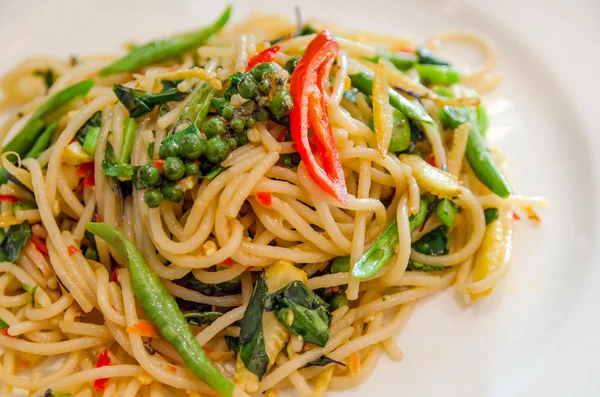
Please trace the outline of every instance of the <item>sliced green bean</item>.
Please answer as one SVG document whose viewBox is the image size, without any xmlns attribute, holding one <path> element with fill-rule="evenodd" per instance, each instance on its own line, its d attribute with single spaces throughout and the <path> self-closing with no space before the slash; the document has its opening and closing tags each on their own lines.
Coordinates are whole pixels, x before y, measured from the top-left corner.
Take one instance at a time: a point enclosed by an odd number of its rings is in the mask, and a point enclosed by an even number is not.
<svg viewBox="0 0 600 397">
<path fill-rule="evenodd" d="M 133 291 L 149 319 L 164 339 L 170 343 L 192 373 L 220 394 L 228 397 L 232 396 L 235 386 L 232 382 L 219 372 L 196 339 L 175 300 L 169 293 L 156 275 L 148 266 L 133 242 L 127 239 L 125 235 L 104 223 L 87 223 L 86 229 L 106 241 L 110 246 L 114 248 L 125 262 L 129 271 Z"/>
<path fill-rule="evenodd" d="M 31 149 L 27 153 L 24 158 L 36 158 L 40 155 L 50 146 L 52 138 L 57 128 L 58 120 L 50 124 L 42 133 L 35 142 Z"/>
<path fill-rule="evenodd" d="M 415 66 L 418 60 L 416 55 L 411 53 L 401 52 L 390 52 L 381 50 L 383 51 L 377 51 L 376 56 L 369 58 L 365 58 L 369 61 L 376 63 L 382 58 L 386 59 L 392 63 L 397 69 L 401 71 L 405 71 L 410 69 Z"/>
<path fill-rule="evenodd" d="M 417 64 L 415 67 L 422 82 L 428 84 L 451 85 L 460 82 L 460 75 L 457 69 L 449 66 L 441 65 L 421 64 Z"/>
<path fill-rule="evenodd" d="M 41 107 L 36 110 L 18 134 L 3 148 L 2 152 L 16 152 L 22 157 L 30 151 L 41 134 L 43 133 L 45 125 L 42 119 L 46 116 L 57 110 L 78 96 L 85 96 L 94 84 L 94 80 L 85 80 L 70 86 L 60 91 L 49 98 Z"/>
<path fill-rule="evenodd" d="M 126 55 L 112 64 L 99 71 L 99 76 L 105 76 L 120 73 L 132 72 L 148 65 L 174 58 L 181 55 L 186 52 L 194 49 L 222 29 L 229 19 L 231 14 L 231 7 L 227 7 L 223 13 L 215 23 L 207 27 L 195 31 L 189 32 L 173 37 L 151 42 L 133 49 Z"/>
<path fill-rule="evenodd" d="M 455 222 L 456 215 L 458 211 L 456 204 L 450 199 L 444 198 L 439 201 L 436 207 L 436 214 L 441 221 L 448 227 L 452 226 Z"/>
<path fill-rule="evenodd" d="M 489 123 L 489 119 L 488 115 L 487 110 L 483 103 L 480 103 L 475 109 L 477 122 L 479 130 L 482 136 L 486 136 L 487 131 Z"/>
<path fill-rule="evenodd" d="M 123 135 L 120 154 L 119 158 L 119 162 L 124 163 L 129 163 L 130 158 L 133 146 L 135 135 L 138 125 L 136 119 L 132 118 L 127 118 L 124 122 L 123 131 Z"/>
<path fill-rule="evenodd" d="M 396 219 L 394 219 L 369 250 L 357 261 L 352 270 L 352 276 L 362 279 L 372 277 L 388 262 L 395 253 L 395 248 L 399 241 L 398 228 Z M 410 232 L 413 233 L 425 220 L 431 204 L 431 198 L 424 195 L 421 199 L 419 211 L 415 214 L 409 217 Z"/>
<path fill-rule="evenodd" d="M 431 124 L 435 124 L 433 120 L 422 107 L 412 102 L 394 90 L 390 88 L 389 93 L 389 100 L 391 105 L 400 111 L 406 116 L 414 120 L 425 122 Z M 368 72 L 363 71 L 349 76 L 351 80 L 352 86 L 356 88 L 364 94 L 369 96 L 372 95 L 373 77 Z"/>
</svg>

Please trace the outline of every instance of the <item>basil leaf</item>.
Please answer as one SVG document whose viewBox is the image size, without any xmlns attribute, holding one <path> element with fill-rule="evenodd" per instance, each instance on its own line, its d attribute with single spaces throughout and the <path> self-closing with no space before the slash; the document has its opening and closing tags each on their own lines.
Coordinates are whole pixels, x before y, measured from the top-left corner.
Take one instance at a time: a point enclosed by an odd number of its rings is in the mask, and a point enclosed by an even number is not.
<svg viewBox="0 0 600 397">
<path fill-rule="evenodd" d="M 3 241 L 0 245 L 0 260 L 15 263 L 22 249 L 32 236 L 32 231 L 29 223 L 27 220 L 18 225 L 14 225 L 10 226 Z"/>
<path fill-rule="evenodd" d="M 129 164 L 119 163 L 116 158 L 114 150 L 111 144 L 109 142 L 107 145 L 105 157 L 102 163 L 102 167 L 104 175 L 113 177 L 122 178 L 130 178 L 134 173 L 133 167 Z"/>
<path fill-rule="evenodd" d="M 498 208 L 497 208 L 491 207 L 493 208 L 488 208 L 484 210 L 484 213 L 486 225 L 498 219 L 499 217 L 499 212 Z"/>
<path fill-rule="evenodd" d="M 244 76 L 244 74 L 240 72 L 235 73 L 229 77 L 229 85 L 224 94 L 223 98 L 227 100 L 228 101 L 230 100 L 232 96 L 238 93 L 238 85 L 242 80 Z"/>
<path fill-rule="evenodd" d="M 216 284 L 206 284 L 197 279 L 190 273 L 189 273 L 181 279 L 173 281 L 177 284 L 189 289 L 197 291 L 208 296 L 223 296 L 241 293 L 241 283 L 238 277 L 229 281 Z"/>
<path fill-rule="evenodd" d="M 266 352 L 262 325 L 263 311 L 263 306 L 267 289 L 265 281 L 261 276 L 257 281 L 251 298 L 241 321 L 241 326 L 239 342 L 239 355 L 246 368 L 251 372 L 255 374 L 261 379 L 266 372 L 269 363 L 269 359 Z"/>
<path fill-rule="evenodd" d="M 203 179 L 213 180 L 215 178 L 222 172 L 228 169 L 230 167 L 224 167 L 219 164 L 218 164 L 213 167 L 210 170 L 206 175 L 202 176 Z"/>
<path fill-rule="evenodd" d="M 331 315 L 328 311 L 328 305 L 316 294 L 300 281 L 294 281 L 278 291 L 268 296 L 265 302 L 265 310 L 274 312 L 279 322 L 285 326 L 295 335 L 301 336 L 304 340 L 319 346 L 324 347 L 328 340 L 331 320 Z"/>
<path fill-rule="evenodd" d="M 412 244 L 412 248 L 421 253 L 427 255 L 435 256 L 446 255 L 449 253 L 449 246 L 448 227 L 443 225 L 426 234 L 419 240 Z"/>
<path fill-rule="evenodd" d="M 35 70 L 32 75 L 40 77 L 43 79 L 46 86 L 46 93 L 50 87 L 54 84 L 56 77 L 58 77 L 51 68 L 49 68 L 45 70 Z"/>
<path fill-rule="evenodd" d="M 102 115 L 102 111 L 97 111 L 92 115 L 76 133 L 75 136 L 76 140 L 82 145 L 84 145 L 86 136 L 91 128 L 101 127 Z"/>
<path fill-rule="evenodd" d="M 182 101 L 187 94 L 178 90 L 177 86 L 182 80 L 162 80 L 163 88 L 160 93 L 153 93 L 146 91 L 132 88 L 118 84 L 114 84 L 113 90 L 121 103 L 128 109 L 131 118 L 136 118 L 153 111 L 156 105 L 172 101 Z"/>
<path fill-rule="evenodd" d="M 229 336 L 230 335 L 225 335 L 225 341 L 229 351 L 232 351 L 236 357 L 239 352 L 239 337 Z M 8 329 L 8 324 L 7 327 Z"/>
</svg>

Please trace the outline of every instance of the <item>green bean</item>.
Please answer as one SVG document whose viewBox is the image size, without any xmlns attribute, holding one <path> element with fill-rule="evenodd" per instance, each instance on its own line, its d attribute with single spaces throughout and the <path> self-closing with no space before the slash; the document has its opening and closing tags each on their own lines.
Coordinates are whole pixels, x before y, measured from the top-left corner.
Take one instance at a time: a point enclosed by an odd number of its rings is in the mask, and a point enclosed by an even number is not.
<svg viewBox="0 0 600 397">
<path fill-rule="evenodd" d="M 390 88 L 389 93 L 389 100 L 391 105 L 400 111 L 406 116 L 414 120 L 425 122 L 430 124 L 434 124 L 433 120 L 422 107 L 412 102 L 394 90 Z M 349 76 L 351 80 L 352 86 L 356 88 L 364 94 L 368 96 L 372 95 L 373 76 L 366 72 L 363 71 Z"/>
<path fill-rule="evenodd" d="M 436 207 L 436 214 L 441 221 L 447 226 L 449 227 L 454 224 L 456 215 L 458 211 L 456 205 L 452 200 L 446 198 L 442 198 L 438 203 Z"/>
<path fill-rule="evenodd" d="M 477 122 L 479 130 L 482 136 L 486 136 L 487 131 L 489 123 L 489 120 L 487 110 L 483 103 L 480 103 L 475 109 Z"/>
<path fill-rule="evenodd" d="M 88 129 L 88 130 L 84 138 L 83 146 L 83 150 L 89 154 L 93 156 L 95 153 L 99 136 L 101 131 L 100 127 L 92 127 Z"/>
<path fill-rule="evenodd" d="M 100 70 L 99 75 L 104 76 L 120 73 L 132 72 L 148 65 L 174 58 L 179 56 L 186 52 L 194 49 L 222 29 L 229 19 L 231 12 L 231 7 L 227 7 L 223 13 L 215 23 L 207 27 L 195 31 L 189 32 L 173 37 L 151 42 L 133 49 L 126 55 L 112 64 Z"/>
<path fill-rule="evenodd" d="M 124 163 L 129 163 L 130 158 L 134 141 L 135 135 L 138 125 L 136 119 L 132 118 L 127 118 L 124 122 L 123 131 L 123 135 L 120 154 L 119 158 L 119 162 Z"/>
<path fill-rule="evenodd" d="M 398 52 L 378 51 L 375 56 L 371 58 L 367 58 L 367 60 L 376 63 L 382 58 L 386 59 L 392 63 L 397 69 L 401 71 L 405 71 L 410 69 L 416 65 L 417 61 L 417 56 L 411 53 L 403 52 Z"/>
<path fill-rule="evenodd" d="M 148 266 L 134 244 L 120 232 L 103 223 L 88 223 L 85 228 L 104 240 L 117 251 L 126 264 L 130 275 L 132 289 L 150 321 L 156 328 L 162 337 L 172 345 L 192 373 L 221 395 L 229 397 L 234 393 L 235 385 L 218 371 L 195 338 L 186 320 L 180 310 L 175 300 L 169 293 L 156 275 Z"/>
<path fill-rule="evenodd" d="M 499 218 L 499 209 L 494 207 L 492 207 L 484 210 L 485 219 L 486 225 L 487 225 L 496 220 Z"/>
<path fill-rule="evenodd" d="M 36 141 L 43 132 L 45 124 L 42 119 L 47 115 L 54 112 L 78 96 L 85 96 L 94 84 L 94 80 L 85 80 L 70 86 L 60 91 L 52 96 L 39 108 L 35 111 L 31 117 L 17 135 L 3 148 L 2 152 L 15 152 L 22 156 L 26 154 L 34 145 Z"/>
<path fill-rule="evenodd" d="M 395 248 L 399 241 L 398 228 L 396 219 L 394 219 L 384 232 L 380 236 L 372 247 L 357 261 L 352 270 L 352 276 L 359 278 L 368 278 L 374 276 L 391 258 L 395 253 Z M 419 211 L 415 214 L 409 217 L 410 232 L 412 233 L 425 221 L 431 202 L 431 198 L 424 195 L 421 199 Z"/>
<path fill-rule="evenodd" d="M 415 66 L 420 78 L 424 83 L 429 84 L 451 85 L 460 82 L 460 75 L 457 69 L 449 66 L 441 65 L 422 64 L 418 64 Z"/>
<path fill-rule="evenodd" d="M 420 47 L 415 51 L 418 57 L 418 62 L 421 64 L 427 64 L 438 65 L 451 66 L 448 62 L 438 57 L 426 48 Z"/>
<path fill-rule="evenodd" d="M 36 158 L 44 152 L 50 145 L 53 136 L 56 130 L 58 124 L 58 120 L 52 123 L 46 128 L 35 142 L 31 149 L 27 153 L 24 158 Z"/>
<path fill-rule="evenodd" d="M 194 124 L 199 133 L 202 124 L 206 116 L 211 105 L 211 100 L 216 90 L 209 83 L 204 83 L 193 92 L 190 99 L 186 104 L 180 115 L 174 125 L 174 131 L 178 125 L 185 125 L 186 129 L 190 125 Z"/>
<path fill-rule="evenodd" d="M 510 185 L 502 171 L 496 165 L 488 149 L 476 123 L 471 123 L 471 127 L 468 138 L 466 152 L 466 158 L 473 171 L 479 180 L 495 194 L 503 198 L 509 197 L 512 192 Z"/>
</svg>

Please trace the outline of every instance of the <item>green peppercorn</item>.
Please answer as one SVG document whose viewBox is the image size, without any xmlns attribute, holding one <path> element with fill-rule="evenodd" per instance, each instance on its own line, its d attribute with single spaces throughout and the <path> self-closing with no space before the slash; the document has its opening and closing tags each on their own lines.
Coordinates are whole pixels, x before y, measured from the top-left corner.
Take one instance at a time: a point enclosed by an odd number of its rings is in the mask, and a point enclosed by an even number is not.
<svg viewBox="0 0 600 397">
<path fill-rule="evenodd" d="M 185 164 L 185 175 L 188 176 L 192 176 L 197 175 L 200 171 L 199 161 L 186 161 Z"/>
<path fill-rule="evenodd" d="M 253 118 L 248 118 L 245 123 L 245 127 L 247 128 L 251 128 L 254 127 L 255 123 L 255 119 Z"/>
<path fill-rule="evenodd" d="M 99 259 L 99 255 L 97 249 L 92 246 L 89 246 L 86 250 L 84 256 L 86 259 L 98 261 Z"/>
<path fill-rule="evenodd" d="M 238 117 L 234 117 L 231 121 L 229 126 L 234 132 L 238 132 L 243 131 L 244 127 L 245 127 L 245 123 L 243 119 Z"/>
<path fill-rule="evenodd" d="M 238 110 L 242 116 L 248 116 L 254 113 L 256 106 L 256 102 L 252 100 L 248 100 L 239 106 Z"/>
<path fill-rule="evenodd" d="M 349 306 L 349 302 L 345 294 L 346 293 L 335 294 L 329 301 L 330 307 L 330 311 L 333 311 L 343 306 Z"/>
<path fill-rule="evenodd" d="M 245 99 L 249 99 L 253 98 L 256 94 L 257 83 L 255 79 L 253 78 L 251 74 L 247 74 L 240 82 L 238 85 L 238 93 L 241 97 Z"/>
<path fill-rule="evenodd" d="M 153 208 L 157 208 L 162 203 L 164 199 L 163 195 L 158 189 L 154 188 L 147 190 L 144 195 L 144 200 L 148 207 Z"/>
<path fill-rule="evenodd" d="M 255 113 L 254 117 L 256 121 L 261 122 L 266 121 L 268 118 L 268 114 L 266 110 L 264 109 L 260 109 Z"/>
<path fill-rule="evenodd" d="M 267 79 L 262 79 L 264 80 L 261 80 L 258 86 L 258 89 L 263 93 L 268 93 L 270 90 L 272 86 L 271 81 Z"/>
<path fill-rule="evenodd" d="M 246 131 L 242 131 L 242 132 L 236 134 L 236 138 L 239 146 L 242 146 L 248 143 L 249 142 Z"/>
<path fill-rule="evenodd" d="M 252 76 L 254 77 L 255 81 L 259 81 L 267 78 L 267 79 L 271 78 L 274 73 L 278 70 L 274 64 L 269 62 L 265 62 L 257 65 L 251 70 Z"/>
<path fill-rule="evenodd" d="M 231 151 L 235 150 L 238 146 L 238 142 L 236 138 L 234 137 L 229 137 L 225 139 L 227 143 L 230 151 Z"/>
<path fill-rule="evenodd" d="M 206 121 L 204 128 L 204 132 L 207 138 L 211 138 L 215 136 L 222 135 L 226 132 L 226 127 L 224 121 L 219 117 L 215 117 Z"/>
<path fill-rule="evenodd" d="M 207 141 L 207 147 L 205 155 L 208 160 L 209 161 L 214 164 L 218 164 L 225 160 L 228 157 L 230 150 L 228 143 L 222 138 L 217 136 L 212 138 Z"/>
<path fill-rule="evenodd" d="M 293 101 L 291 95 L 286 89 L 282 89 L 277 92 L 273 98 L 269 107 L 270 109 L 277 118 L 281 118 L 287 116 L 290 112 L 293 106 Z"/>
<path fill-rule="evenodd" d="M 186 134 L 181 138 L 179 142 L 180 148 L 180 152 L 182 157 L 189 160 L 194 160 L 200 158 L 205 151 L 206 143 L 205 139 L 201 137 L 195 133 Z"/>
<path fill-rule="evenodd" d="M 168 182 L 163 184 L 161 188 L 161 192 L 165 199 L 169 201 L 176 202 L 180 202 L 183 198 L 184 192 L 176 186 L 176 183 L 172 182 Z"/>
<path fill-rule="evenodd" d="M 150 164 L 145 164 L 147 165 L 141 166 L 138 170 L 137 177 L 145 186 L 150 187 L 154 187 L 160 184 L 161 178 L 160 172 L 157 168 Z"/>
<path fill-rule="evenodd" d="M 161 145 L 159 149 L 159 156 L 164 159 L 164 158 L 171 157 L 175 157 L 179 156 L 179 144 L 173 139 L 167 139 L 163 141 L 162 141 Z"/>
<path fill-rule="evenodd" d="M 222 117 L 226 119 L 227 120 L 231 120 L 232 116 L 233 117 L 235 109 L 233 106 L 225 106 L 222 111 Z"/>
<path fill-rule="evenodd" d="M 298 63 L 300 58 L 298 57 L 294 57 L 292 58 L 291 58 L 285 63 L 284 68 L 289 72 L 290 76 L 294 71 Z"/>
<path fill-rule="evenodd" d="M 181 179 L 185 173 L 185 166 L 183 162 L 180 158 L 176 157 L 168 157 L 165 161 L 163 165 L 163 174 L 164 178 L 168 180 L 175 181 Z"/>
</svg>

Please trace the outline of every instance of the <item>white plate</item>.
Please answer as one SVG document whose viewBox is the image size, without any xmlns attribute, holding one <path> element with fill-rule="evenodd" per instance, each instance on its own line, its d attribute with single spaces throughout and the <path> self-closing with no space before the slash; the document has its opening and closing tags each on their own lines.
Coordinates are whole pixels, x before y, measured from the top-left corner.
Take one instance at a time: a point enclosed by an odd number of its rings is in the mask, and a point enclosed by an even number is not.
<svg viewBox="0 0 600 397">
<path fill-rule="evenodd" d="M 303 16 L 337 21 L 342 26 L 389 33 L 410 34 L 420 39 L 441 30 L 470 28 L 490 36 L 498 46 L 500 57 L 499 71 L 506 77 L 500 90 L 488 100 L 491 116 L 490 143 L 501 148 L 512 160 L 512 181 L 517 193 L 549 197 L 552 207 L 539 211 L 544 223 L 533 228 L 525 220 L 518 224 L 512 271 L 491 297 L 468 308 L 462 307 L 450 290 L 419 304 L 404 331 L 397 338 L 406 358 L 398 364 L 383 358 L 369 381 L 345 394 L 390 396 L 400 394 L 416 397 L 435 396 L 455 397 L 472 396 L 506 397 L 513 396 L 598 395 L 598 378 L 592 378 L 593 369 L 599 369 L 597 333 L 600 329 L 595 303 L 600 301 L 597 270 L 600 214 L 594 206 L 599 196 L 599 166 L 593 158 L 600 156 L 598 135 L 592 133 L 597 125 L 598 55 L 597 6 L 578 0 L 561 5 L 530 1 L 478 1 L 476 6 L 460 1 L 431 1 L 426 4 L 415 1 L 302 1 Z M 194 1 L 107 1 L 91 3 L 72 0 L 45 4 L 29 1 L 0 3 L 0 71 L 4 71 L 20 59 L 33 54 L 63 55 L 116 51 L 124 40 L 143 40 L 194 27 L 213 19 L 223 4 Z M 255 8 L 292 15 L 293 4 L 281 0 L 253 1 L 234 1 L 236 20 Z"/>
</svg>

